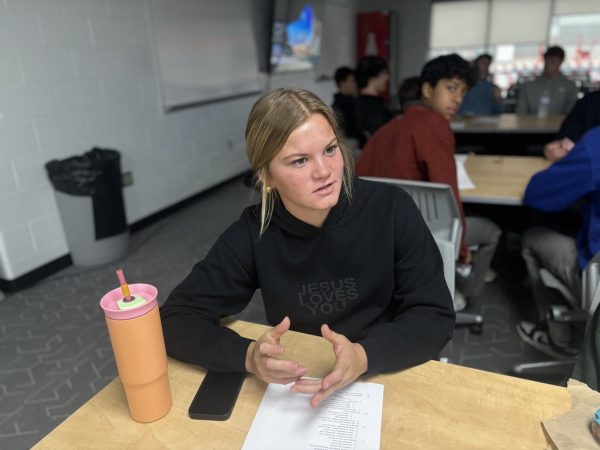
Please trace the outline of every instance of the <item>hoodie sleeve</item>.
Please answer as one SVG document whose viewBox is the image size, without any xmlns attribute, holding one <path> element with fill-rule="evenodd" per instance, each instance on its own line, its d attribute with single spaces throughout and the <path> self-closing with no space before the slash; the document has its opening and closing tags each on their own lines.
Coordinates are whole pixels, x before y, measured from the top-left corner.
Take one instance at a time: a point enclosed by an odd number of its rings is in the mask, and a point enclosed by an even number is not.
<svg viewBox="0 0 600 450">
<path fill-rule="evenodd" d="M 393 293 L 392 308 L 393 317 L 391 322 L 378 324 L 369 330 L 368 337 L 360 342 L 364 347 L 368 357 L 368 374 L 405 369 L 439 357 L 440 352 L 452 336 L 455 322 L 455 314 L 451 297 L 444 277 L 443 264 L 439 250 L 420 212 L 408 194 L 403 193 L 395 209 L 394 218 L 395 223 L 394 278 L 395 289 Z"/>
<path fill-rule="evenodd" d="M 527 186 L 524 196 L 524 204 L 543 211 L 559 211 L 564 209 L 586 194 L 595 189 L 597 184 L 594 174 L 590 152 L 597 149 L 589 149 L 600 137 L 600 127 L 597 127 L 585 135 L 569 153 L 562 159 L 554 163 L 546 169 L 534 175 Z"/>
<path fill-rule="evenodd" d="M 586 112 L 589 102 L 587 97 L 582 97 L 574 106 L 562 123 L 559 131 L 555 139 L 562 139 L 567 137 L 576 143 L 585 132 L 586 116 Z"/>
<path fill-rule="evenodd" d="M 220 325 L 220 319 L 240 312 L 249 302 L 257 286 L 257 279 L 254 268 L 251 240 L 248 226 L 241 218 L 222 234 L 204 259 L 196 264 L 189 275 L 174 289 L 160 310 L 167 353 L 174 358 L 218 372 L 245 372 L 245 355 L 251 340 L 243 338 L 233 331 Z"/>
</svg>

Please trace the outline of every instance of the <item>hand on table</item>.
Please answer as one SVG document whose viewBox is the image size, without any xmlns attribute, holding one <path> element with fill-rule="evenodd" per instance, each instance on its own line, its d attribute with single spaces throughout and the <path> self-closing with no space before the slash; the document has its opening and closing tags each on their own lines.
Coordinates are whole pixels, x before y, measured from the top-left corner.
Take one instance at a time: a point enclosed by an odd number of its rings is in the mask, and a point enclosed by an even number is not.
<svg viewBox="0 0 600 450">
<path fill-rule="evenodd" d="M 549 161 L 554 162 L 560 160 L 566 156 L 571 150 L 575 144 L 568 138 L 566 137 L 562 139 L 550 142 L 544 146 L 544 155 Z"/>
<path fill-rule="evenodd" d="M 333 370 L 322 379 L 300 379 L 295 382 L 291 388 L 293 392 L 309 394 L 314 394 L 311 398 L 310 403 L 312 407 L 316 407 L 321 401 L 325 399 L 337 390 L 349 384 L 361 375 L 367 371 L 368 367 L 367 355 L 363 347 L 359 344 L 351 342 L 343 335 L 335 333 L 325 323 L 321 328 L 322 336 L 332 344 L 336 360 Z"/>
<path fill-rule="evenodd" d="M 260 379 L 268 383 L 287 384 L 295 381 L 306 374 L 307 368 L 294 361 L 279 359 L 276 357 L 284 353 L 284 347 L 280 344 L 280 337 L 290 329 L 290 320 L 287 316 L 279 324 L 266 332 L 256 342 L 252 342 L 248 348 L 246 355 L 246 370 L 255 375 Z"/>
</svg>

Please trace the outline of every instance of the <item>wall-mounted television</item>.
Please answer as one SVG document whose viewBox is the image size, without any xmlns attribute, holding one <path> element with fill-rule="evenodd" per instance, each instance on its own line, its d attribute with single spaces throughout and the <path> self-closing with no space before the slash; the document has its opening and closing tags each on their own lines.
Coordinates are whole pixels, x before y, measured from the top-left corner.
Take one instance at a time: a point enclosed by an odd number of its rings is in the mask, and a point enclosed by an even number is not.
<svg viewBox="0 0 600 450">
<path fill-rule="evenodd" d="M 311 70 L 318 64 L 321 53 L 321 42 L 323 34 L 323 0 L 274 0 L 273 21 L 271 37 L 270 66 L 272 73 L 278 73 L 303 70 Z"/>
</svg>

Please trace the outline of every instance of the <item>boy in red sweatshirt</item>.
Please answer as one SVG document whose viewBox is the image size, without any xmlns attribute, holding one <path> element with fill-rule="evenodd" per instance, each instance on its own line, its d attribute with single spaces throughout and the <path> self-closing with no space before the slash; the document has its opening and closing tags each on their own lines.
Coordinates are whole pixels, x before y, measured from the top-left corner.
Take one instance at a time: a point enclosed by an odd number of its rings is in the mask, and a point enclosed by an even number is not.
<svg viewBox="0 0 600 450">
<path fill-rule="evenodd" d="M 438 57 L 425 64 L 420 75 L 420 93 L 421 105 L 412 106 L 402 117 L 394 119 L 378 130 L 367 144 L 356 166 L 357 175 L 372 176 L 444 183 L 450 185 L 454 193 L 463 218 L 463 237 L 459 261 L 474 266 L 471 275 L 467 280 L 457 279 L 457 300 L 454 305 L 458 311 L 466 305 L 463 299 L 480 295 L 502 231 L 490 220 L 478 217 L 465 217 L 459 194 L 454 156 L 455 152 L 455 140 L 449 122 L 459 110 L 465 94 L 473 83 L 472 70 L 468 62 L 455 53 Z M 473 253 L 469 248 L 478 248 Z"/>
</svg>

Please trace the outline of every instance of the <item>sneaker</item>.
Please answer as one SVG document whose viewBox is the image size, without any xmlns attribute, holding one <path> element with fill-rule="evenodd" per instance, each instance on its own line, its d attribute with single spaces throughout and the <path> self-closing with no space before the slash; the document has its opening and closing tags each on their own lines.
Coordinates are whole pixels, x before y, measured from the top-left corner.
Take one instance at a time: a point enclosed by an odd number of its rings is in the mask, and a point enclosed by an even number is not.
<svg viewBox="0 0 600 450">
<path fill-rule="evenodd" d="M 555 344 L 550 338 L 548 333 L 546 324 L 544 323 L 535 324 L 530 322 L 522 321 L 517 326 L 517 333 L 524 342 L 551 357 L 560 360 L 571 359 L 576 356 L 577 356 L 578 350 L 568 346 L 561 347 Z"/>
<path fill-rule="evenodd" d="M 472 274 L 473 265 L 469 264 L 457 263 L 456 268 L 455 267 L 457 280 L 459 280 L 465 283 L 468 281 Z"/>
<path fill-rule="evenodd" d="M 497 276 L 497 272 L 490 268 L 486 271 L 484 278 L 484 282 L 490 284 L 488 283 L 492 283 L 496 280 Z"/>
<path fill-rule="evenodd" d="M 465 309 L 467 305 L 467 301 L 463 294 L 456 290 L 455 291 L 453 303 L 454 303 L 454 308 L 455 312 L 459 312 Z"/>
</svg>

